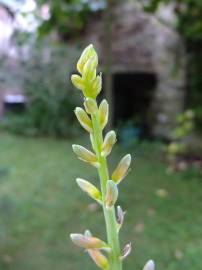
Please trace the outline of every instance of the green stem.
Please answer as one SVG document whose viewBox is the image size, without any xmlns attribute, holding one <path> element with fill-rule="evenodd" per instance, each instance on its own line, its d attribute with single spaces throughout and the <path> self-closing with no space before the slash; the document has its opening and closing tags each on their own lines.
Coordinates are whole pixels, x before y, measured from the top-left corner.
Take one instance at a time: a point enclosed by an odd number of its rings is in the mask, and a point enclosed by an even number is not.
<svg viewBox="0 0 202 270">
<path fill-rule="evenodd" d="M 117 229 L 117 224 L 115 212 L 115 208 L 113 206 L 111 209 L 107 209 L 105 205 L 106 184 L 109 179 L 109 174 L 108 170 L 107 161 L 105 157 L 101 156 L 101 149 L 103 141 L 102 129 L 100 124 L 99 115 L 99 111 L 97 110 L 96 114 L 91 115 L 93 127 L 94 134 L 93 135 L 93 140 L 96 154 L 100 164 L 98 171 L 100 179 L 101 188 L 103 205 L 103 210 L 105 219 L 107 235 L 108 243 L 112 249 L 112 250 L 109 257 L 109 263 L 110 265 L 109 270 L 122 270 L 122 263 L 119 257 L 120 257 L 120 250 L 119 237 Z"/>
</svg>

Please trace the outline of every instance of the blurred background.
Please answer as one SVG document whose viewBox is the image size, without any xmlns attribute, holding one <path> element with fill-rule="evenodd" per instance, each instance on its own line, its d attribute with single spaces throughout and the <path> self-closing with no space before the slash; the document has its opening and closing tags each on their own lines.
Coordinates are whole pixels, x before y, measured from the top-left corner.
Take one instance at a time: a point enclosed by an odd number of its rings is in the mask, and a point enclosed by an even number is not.
<svg viewBox="0 0 202 270">
<path fill-rule="evenodd" d="M 108 128 L 112 128 L 118 131 L 118 142 L 112 155 L 109 159 L 110 171 L 115 167 L 121 156 L 129 152 L 133 155 L 132 170 L 121 186 L 119 204 L 127 210 L 126 221 L 121 232 L 121 244 L 132 242 L 133 252 L 124 264 L 127 270 L 141 269 L 146 261 L 151 258 L 157 262 L 157 269 L 177 270 L 182 269 L 200 270 L 202 266 L 201 258 L 202 250 L 202 68 L 202 0 L 37 0 L 0 0 L 0 270 L 56 270 L 95 269 L 94 265 L 84 252 L 72 244 L 69 238 L 71 232 L 83 232 L 87 228 L 103 239 L 105 234 L 104 222 L 101 209 L 76 187 L 75 178 L 80 177 L 91 180 L 98 185 L 96 171 L 77 160 L 71 149 L 71 143 L 80 143 L 89 147 L 87 135 L 78 125 L 73 112 L 75 106 L 81 106 L 82 100 L 81 93 L 70 84 L 70 76 L 75 71 L 76 63 L 81 52 L 88 44 L 93 43 L 100 56 L 99 72 L 103 74 L 103 94 L 110 103 L 111 115 Z"/>
</svg>

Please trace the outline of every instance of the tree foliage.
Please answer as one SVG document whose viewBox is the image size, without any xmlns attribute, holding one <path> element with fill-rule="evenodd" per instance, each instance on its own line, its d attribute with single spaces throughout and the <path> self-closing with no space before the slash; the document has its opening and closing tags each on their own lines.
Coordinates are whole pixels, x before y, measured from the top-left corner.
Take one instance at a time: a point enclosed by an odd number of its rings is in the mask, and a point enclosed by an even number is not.
<svg viewBox="0 0 202 270">
<path fill-rule="evenodd" d="M 151 0 L 148 5 L 144 6 L 147 11 L 153 12 L 158 8 L 160 4 L 165 3 L 163 4 L 168 4 L 170 3 L 174 5 L 174 9 L 176 14 L 178 17 L 178 29 L 185 39 L 195 41 L 201 41 L 202 39 L 202 1 L 200 0 Z"/>
<path fill-rule="evenodd" d="M 186 84 L 187 92 L 187 98 L 186 102 L 188 107 L 192 107 L 194 109 L 196 117 L 195 118 L 197 130 L 202 130 L 202 106 L 201 108 L 202 100 L 202 91 L 201 93 L 202 85 L 202 64 L 201 66 L 202 60 L 202 0 L 151 0 L 148 5 L 145 6 L 145 10 L 152 12 L 156 11 L 160 4 L 172 4 L 178 19 L 177 29 L 182 36 L 184 40 L 186 49 L 187 59 L 187 65 L 186 69 L 187 77 L 186 75 L 187 85 Z"/>
<path fill-rule="evenodd" d="M 60 37 L 65 40 L 71 37 L 79 34 L 84 27 L 87 21 L 89 16 L 94 10 L 91 1 L 85 0 L 59 0 L 61 1 L 53 0 L 38 0 L 38 5 L 42 7 L 45 3 L 49 6 L 50 10 L 50 15 L 49 19 L 44 21 L 39 29 L 39 33 L 42 35 L 46 34 L 52 31 L 52 30 L 56 30 Z M 97 8 L 99 8 L 99 4 L 104 3 L 104 0 L 100 0 L 102 1 L 97 1 Z"/>
</svg>

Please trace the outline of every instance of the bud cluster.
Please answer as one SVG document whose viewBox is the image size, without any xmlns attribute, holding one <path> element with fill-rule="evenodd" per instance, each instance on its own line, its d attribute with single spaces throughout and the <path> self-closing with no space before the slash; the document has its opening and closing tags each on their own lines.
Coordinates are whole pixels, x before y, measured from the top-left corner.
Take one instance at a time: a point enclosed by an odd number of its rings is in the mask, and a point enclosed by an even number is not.
<svg viewBox="0 0 202 270">
<path fill-rule="evenodd" d="M 131 155 L 129 154 L 123 157 L 110 176 L 108 171 L 107 162 L 107 158 L 111 152 L 117 140 L 115 131 L 109 131 L 103 139 L 103 131 L 108 121 L 109 107 L 107 102 L 104 98 L 98 106 L 96 99 L 102 88 L 102 80 L 101 75 L 97 75 L 98 57 L 93 45 L 89 45 L 83 52 L 77 64 L 77 68 L 79 75 L 76 74 L 72 75 L 71 80 L 75 87 L 82 91 L 84 98 L 84 108 L 76 107 L 75 114 L 82 127 L 89 133 L 92 146 L 92 150 L 89 150 L 82 146 L 74 144 L 72 147 L 74 152 L 79 159 L 95 167 L 98 171 L 100 179 L 101 191 L 94 185 L 88 181 L 81 178 L 76 179 L 78 186 L 93 199 L 102 205 L 105 219 L 108 238 L 107 242 L 103 241 L 96 237 L 93 237 L 91 233 L 87 231 L 83 234 L 71 234 L 72 241 L 78 246 L 85 249 L 98 267 L 107 270 L 122 270 L 122 261 L 131 253 L 131 244 L 127 244 L 121 253 L 119 245 L 119 231 L 123 224 L 125 213 L 120 206 L 117 206 L 117 212 L 115 215 L 115 205 L 118 199 L 118 186 L 128 173 L 131 162 Z M 151 260 L 144 266 L 144 270 L 155 270 Z M 103 255 L 103 250 L 107 254 Z"/>
</svg>

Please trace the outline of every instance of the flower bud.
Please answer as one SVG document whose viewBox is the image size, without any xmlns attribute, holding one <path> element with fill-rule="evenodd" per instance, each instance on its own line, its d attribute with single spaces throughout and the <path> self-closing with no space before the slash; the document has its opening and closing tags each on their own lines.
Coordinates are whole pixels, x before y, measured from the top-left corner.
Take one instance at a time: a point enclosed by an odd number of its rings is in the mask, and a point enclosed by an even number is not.
<svg viewBox="0 0 202 270">
<path fill-rule="evenodd" d="M 87 181 L 83 179 L 79 178 L 77 178 L 76 181 L 79 187 L 85 192 L 92 198 L 99 201 L 101 200 L 101 194 L 100 192 L 94 185 Z"/>
<path fill-rule="evenodd" d="M 83 147 L 79 145 L 74 145 L 76 144 L 72 145 L 73 150 L 75 154 L 76 154 L 79 159 L 85 162 L 89 163 L 97 168 L 99 167 L 99 163 L 95 154 Z"/>
<path fill-rule="evenodd" d="M 81 56 L 78 61 L 77 66 L 77 70 L 82 74 L 84 66 L 88 60 L 89 59 L 92 57 L 97 57 L 97 54 L 92 44 L 89 45 L 89 46 L 85 48 L 85 49 L 81 55 Z"/>
<path fill-rule="evenodd" d="M 108 121 L 108 119 L 109 107 L 107 101 L 104 99 L 101 103 L 99 107 L 99 108 L 100 123 L 102 128 L 103 130 L 106 125 Z"/>
<path fill-rule="evenodd" d="M 94 237 L 87 236 L 80 234 L 71 234 L 70 236 L 74 244 L 80 247 L 87 249 L 101 249 L 107 247 L 109 246 L 103 241 L 98 238 Z"/>
<path fill-rule="evenodd" d="M 89 249 L 88 252 L 91 258 L 92 258 L 96 265 L 102 269 L 108 269 L 109 265 L 107 258 L 98 250 L 93 249 Z"/>
<path fill-rule="evenodd" d="M 100 92 L 102 88 L 102 79 L 101 75 L 98 75 L 94 80 L 92 83 L 92 93 L 95 99 L 97 96 Z"/>
<path fill-rule="evenodd" d="M 126 245 L 123 250 L 123 255 L 119 258 L 122 260 L 126 259 L 127 255 L 128 257 L 131 252 L 131 243 L 130 243 Z"/>
<path fill-rule="evenodd" d="M 84 129 L 90 133 L 94 132 L 93 131 L 91 119 L 89 118 L 87 114 L 82 108 L 78 107 L 75 109 L 75 113 L 78 120 L 81 125 Z"/>
<path fill-rule="evenodd" d="M 87 113 L 90 114 L 94 114 L 97 110 L 97 104 L 95 100 L 91 98 L 86 98 L 84 102 L 84 105 Z"/>
<path fill-rule="evenodd" d="M 131 162 L 131 156 L 132 155 L 128 154 L 127 155 L 123 157 L 117 167 L 114 171 L 112 175 L 112 180 L 116 182 L 116 183 L 120 183 L 121 180 L 127 175 Z"/>
<path fill-rule="evenodd" d="M 122 226 L 124 221 L 125 213 L 122 209 L 121 206 L 117 206 L 117 217 L 118 231 Z"/>
<path fill-rule="evenodd" d="M 155 264 L 153 260 L 149 260 L 145 265 L 143 269 L 144 270 L 155 270 Z"/>
<path fill-rule="evenodd" d="M 80 90 L 83 90 L 84 88 L 83 80 L 82 79 L 79 75 L 74 74 L 71 76 L 71 80 L 74 86 Z"/>
<path fill-rule="evenodd" d="M 107 181 L 106 196 L 105 200 L 106 206 L 107 208 L 111 208 L 116 202 L 118 198 L 118 190 L 117 185 L 113 182 L 115 181 L 109 180 Z"/>
<path fill-rule="evenodd" d="M 84 234 L 84 236 L 89 237 L 93 236 L 92 235 L 90 231 L 88 230 L 86 230 Z"/>
<path fill-rule="evenodd" d="M 109 132 L 108 132 L 105 137 L 102 147 L 102 150 L 101 155 L 105 157 L 109 155 L 110 154 L 114 144 L 116 143 L 116 134 L 113 130 Z"/>
<path fill-rule="evenodd" d="M 96 69 L 98 64 L 98 60 L 97 57 L 92 57 L 88 59 L 84 66 L 82 76 L 83 80 L 88 83 L 93 81 L 96 77 Z M 90 94 L 92 94 L 91 92 Z M 91 90 L 92 92 L 92 89 Z"/>
</svg>

